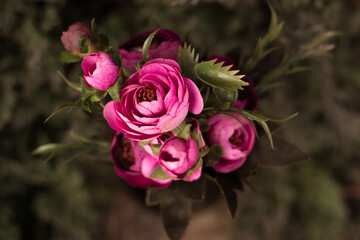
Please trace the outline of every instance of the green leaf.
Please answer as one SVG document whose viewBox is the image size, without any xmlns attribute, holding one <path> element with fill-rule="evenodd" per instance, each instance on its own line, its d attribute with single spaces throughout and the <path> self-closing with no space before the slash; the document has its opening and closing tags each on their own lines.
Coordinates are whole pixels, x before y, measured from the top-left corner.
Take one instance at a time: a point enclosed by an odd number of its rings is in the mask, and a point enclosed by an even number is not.
<svg viewBox="0 0 360 240">
<path fill-rule="evenodd" d="M 195 66 L 198 64 L 199 60 L 199 54 L 195 54 L 195 48 L 194 48 L 189 44 L 188 46 L 186 42 L 185 42 L 183 47 L 181 46 L 179 47 L 178 58 L 177 56 L 177 61 L 181 69 L 182 76 L 186 77 L 192 80 L 199 87 L 201 87 L 202 83 L 203 82 L 199 81 L 195 73 Z"/>
<path fill-rule="evenodd" d="M 197 143 L 198 148 L 200 148 L 202 144 L 202 137 L 201 133 L 199 134 L 197 133 L 197 129 L 195 129 L 191 132 L 190 137 L 196 141 Z"/>
<path fill-rule="evenodd" d="M 280 117 L 273 117 L 267 116 L 263 114 L 256 111 L 251 111 L 244 109 L 234 108 L 232 107 L 228 110 L 233 111 L 239 113 L 248 119 L 258 121 L 266 121 L 281 122 L 289 120 L 297 116 L 298 114 L 298 112 L 297 112 L 286 117 L 278 118 Z"/>
<path fill-rule="evenodd" d="M 182 237 L 188 225 L 191 218 L 192 206 L 192 200 L 185 194 L 177 188 L 178 184 L 182 184 L 184 182 L 173 182 L 170 186 L 164 189 L 148 189 L 147 194 L 146 200 L 147 204 L 154 205 L 160 204 L 161 208 L 161 214 L 165 229 L 168 235 L 171 240 L 180 240 Z M 187 184 L 189 189 L 193 184 Z"/>
<path fill-rule="evenodd" d="M 158 156 L 159 151 L 162 145 L 163 144 L 151 144 L 151 149 L 156 156 Z"/>
<path fill-rule="evenodd" d="M 317 35 L 306 43 L 302 48 L 304 50 L 312 49 L 317 47 L 321 44 L 329 40 L 334 37 L 341 35 L 342 35 L 342 32 L 336 31 L 327 31 L 322 33 L 321 33 Z"/>
<path fill-rule="evenodd" d="M 309 159 L 309 156 L 303 152 L 296 146 L 290 143 L 283 139 L 279 135 L 277 130 L 272 133 L 274 145 L 274 149 L 270 148 L 268 143 L 261 137 L 256 143 L 253 152 L 257 162 L 261 166 L 267 167 L 286 166 L 296 164 Z"/>
<path fill-rule="evenodd" d="M 92 103 L 101 101 L 101 100 L 107 96 L 108 92 L 106 91 L 96 90 L 94 94 L 91 95 L 91 101 Z"/>
<path fill-rule="evenodd" d="M 212 88 L 213 91 L 217 99 L 221 102 L 228 102 L 232 105 L 233 104 L 237 101 L 238 97 L 238 90 L 228 90 L 217 88 Z"/>
<path fill-rule="evenodd" d="M 237 194 L 234 190 L 234 188 L 238 189 L 243 190 L 243 186 L 239 177 L 237 173 L 233 172 L 234 173 L 224 174 L 218 173 L 216 179 L 224 195 L 229 209 L 232 217 L 234 219 L 236 215 L 238 201 L 237 200 Z"/>
<path fill-rule="evenodd" d="M 188 171 L 186 173 L 184 176 L 184 178 L 185 180 L 191 176 L 195 170 L 196 170 L 200 167 L 201 167 L 203 163 L 203 159 L 200 157 L 196 165 Z"/>
<path fill-rule="evenodd" d="M 116 102 L 120 102 L 120 91 L 123 81 L 121 74 L 119 74 L 119 77 L 115 84 L 110 87 L 106 90 L 114 101 Z"/>
<path fill-rule="evenodd" d="M 121 70 L 124 74 L 124 78 L 126 79 L 130 77 L 133 73 L 129 71 L 122 67 L 121 66 Z"/>
<path fill-rule="evenodd" d="M 55 115 L 61 111 L 65 109 L 71 109 L 77 107 L 81 107 L 77 104 L 64 104 L 56 108 L 44 122 L 45 123 L 49 120 Z"/>
<path fill-rule="evenodd" d="M 78 46 L 79 44 L 80 53 L 88 53 L 89 51 L 89 46 L 86 44 L 90 41 L 89 37 L 88 37 L 84 35 L 80 37 L 78 43 L 79 41 Z"/>
<path fill-rule="evenodd" d="M 209 149 L 208 154 L 207 153 L 204 157 L 204 163 L 208 166 L 210 166 L 218 162 L 220 158 L 225 154 L 224 149 L 221 145 L 217 144 L 213 144 Z"/>
<path fill-rule="evenodd" d="M 148 54 L 148 52 L 149 50 L 154 37 L 155 37 L 155 36 L 160 29 L 158 29 L 156 30 L 148 36 L 143 45 L 142 50 L 143 59 L 146 61 L 148 61 L 150 58 Z"/>
<path fill-rule="evenodd" d="M 96 90 L 96 89 L 88 87 L 85 83 L 83 79 L 81 82 L 81 99 L 83 102 L 92 95 L 95 94 Z"/>
<path fill-rule="evenodd" d="M 76 90 L 81 91 L 81 84 L 73 82 L 72 82 L 65 77 L 60 71 L 57 71 L 58 75 L 60 75 L 60 76 L 65 82 L 68 86 Z"/>
<path fill-rule="evenodd" d="M 264 121 L 258 121 L 258 122 L 261 126 L 265 132 L 267 136 L 270 143 L 272 149 L 274 149 L 273 138 L 272 140 L 272 135 L 268 126 L 266 122 Z"/>
<path fill-rule="evenodd" d="M 163 169 L 159 166 L 160 167 L 155 168 L 152 173 L 151 172 L 150 178 L 159 179 L 165 180 L 170 179 L 172 178 L 166 174 Z"/>
<path fill-rule="evenodd" d="M 197 77 L 202 81 L 210 86 L 222 89 L 232 90 L 243 89 L 242 87 L 248 85 L 248 83 L 241 80 L 244 75 L 235 75 L 239 72 L 238 70 L 234 71 L 229 70 L 232 65 L 223 67 L 222 68 L 223 62 L 215 64 L 216 59 L 208 61 L 199 63 L 195 67 L 195 72 Z"/>
<path fill-rule="evenodd" d="M 140 141 L 139 140 L 138 145 L 143 148 L 144 146 L 149 144 L 153 141 L 151 140 L 147 140 L 149 141 Z"/>
<path fill-rule="evenodd" d="M 184 120 L 184 121 L 180 123 L 182 124 L 179 124 L 176 128 L 171 131 L 172 132 L 176 135 L 177 135 L 181 132 L 182 132 L 186 125 L 186 121 Z"/>
<path fill-rule="evenodd" d="M 53 153 L 57 153 L 58 152 L 66 149 L 70 147 L 69 146 L 65 144 L 53 143 L 47 143 L 49 144 L 45 144 L 38 147 L 32 152 L 32 155 L 49 154 Z"/>
<path fill-rule="evenodd" d="M 191 134 L 190 130 L 192 126 L 192 124 L 186 124 L 184 128 L 183 127 L 182 131 L 177 134 L 177 138 L 178 137 L 186 141 L 189 137 L 190 139 L 190 134 Z"/>
<path fill-rule="evenodd" d="M 271 12 L 271 19 L 267 35 L 266 37 L 268 42 L 270 42 L 277 38 L 277 37 L 281 31 L 283 26 L 284 22 L 277 24 L 278 20 L 277 19 L 277 15 L 274 9 L 270 3 L 271 2 L 267 2 Z"/>
<path fill-rule="evenodd" d="M 91 23 L 91 28 L 93 36 L 96 37 L 98 34 L 98 30 L 97 26 L 95 22 L 95 18 L 92 18 Z"/>
<path fill-rule="evenodd" d="M 93 145 L 93 141 L 90 139 L 86 137 L 82 136 L 78 134 L 73 131 L 71 131 L 71 136 L 78 142 L 84 145 L 91 146 L 89 145 Z"/>
<path fill-rule="evenodd" d="M 71 52 L 67 51 L 62 51 L 59 56 L 58 61 L 61 63 L 67 64 L 72 63 L 78 62 L 82 60 L 82 58 L 81 57 L 76 55 Z"/>
<path fill-rule="evenodd" d="M 210 126 L 206 118 L 200 118 L 197 120 L 199 124 L 200 130 L 202 133 L 207 132 L 210 128 Z"/>
</svg>

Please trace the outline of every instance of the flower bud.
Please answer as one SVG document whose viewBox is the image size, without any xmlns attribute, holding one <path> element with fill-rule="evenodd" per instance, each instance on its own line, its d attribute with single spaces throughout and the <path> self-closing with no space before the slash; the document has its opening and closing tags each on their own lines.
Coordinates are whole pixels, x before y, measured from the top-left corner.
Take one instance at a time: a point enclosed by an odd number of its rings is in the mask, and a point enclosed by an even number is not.
<svg viewBox="0 0 360 240">
<path fill-rule="evenodd" d="M 103 91 L 107 90 L 110 87 L 115 84 L 118 78 L 119 71 L 119 67 L 117 66 L 109 55 L 103 52 L 94 53 L 84 58 L 82 64 L 82 68 L 84 72 L 84 80 L 87 86 L 96 88 L 97 89 Z"/>
<path fill-rule="evenodd" d="M 70 28 L 66 31 L 62 32 L 61 40 L 66 50 L 72 52 L 77 51 L 75 52 L 80 52 L 79 44 L 79 40 L 81 36 L 86 36 L 92 40 L 94 39 L 94 38 L 92 34 L 91 28 L 89 24 L 81 22 L 77 22 L 68 27 Z"/>
</svg>

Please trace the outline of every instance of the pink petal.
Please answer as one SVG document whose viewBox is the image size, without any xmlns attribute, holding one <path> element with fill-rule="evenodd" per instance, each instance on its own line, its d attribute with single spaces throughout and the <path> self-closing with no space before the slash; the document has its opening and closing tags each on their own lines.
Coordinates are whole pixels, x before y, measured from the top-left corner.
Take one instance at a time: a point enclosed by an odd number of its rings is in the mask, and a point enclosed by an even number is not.
<svg viewBox="0 0 360 240">
<path fill-rule="evenodd" d="M 195 83 L 191 80 L 187 78 L 184 78 L 184 80 L 187 85 L 189 92 L 189 111 L 195 114 L 199 114 L 203 110 L 204 104 L 203 99 L 200 92 Z"/>
</svg>

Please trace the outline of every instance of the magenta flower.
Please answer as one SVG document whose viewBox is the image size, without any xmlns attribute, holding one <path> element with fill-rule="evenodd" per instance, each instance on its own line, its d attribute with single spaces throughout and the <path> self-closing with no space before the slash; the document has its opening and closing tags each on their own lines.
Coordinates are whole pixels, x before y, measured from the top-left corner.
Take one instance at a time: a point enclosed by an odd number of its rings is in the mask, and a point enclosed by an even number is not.
<svg viewBox="0 0 360 240">
<path fill-rule="evenodd" d="M 181 45 L 181 41 L 177 33 L 171 30 L 159 30 L 156 34 L 153 40 L 148 53 L 150 58 L 150 59 L 161 58 L 176 60 L 178 54 L 179 46 Z M 118 52 L 122 57 L 122 66 L 126 69 L 131 72 L 135 72 L 136 70 L 134 66 L 136 63 L 143 59 L 142 52 L 142 48 L 143 44 L 146 39 L 154 30 L 147 32 L 133 37 L 118 47 Z"/>
<path fill-rule="evenodd" d="M 195 114 L 199 114 L 203 108 L 203 100 L 199 90 L 195 84 L 189 79 L 181 76 L 181 71 L 178 63 L 172 60 L 159 58 L 147 62 L 141 69 L 141 73 L 135 72 L 124 84 L 120 93 L 121 97 L 120 103 L 112 101 L 105 106 L 104 115 L 110 126 L 115 130 L 124 133 L 127 138 L 138 141 L 151 140 L 160 136 L 164 133 L 175 129 L 185 118 L 189 111 Z"/>
<path fill-rule="evenodd" d="M 231 114 L 238 118 L 242 123 L 242 124 L 234 118 L 230 116 L 223 114 L 218 113 L 211 116 L 207 118 L 208 122 L 210 125 L 210 130 L 206 132 L 206 136 L 207 142 L 210 146 L 214 144 L 220 144 L 224 149 L 225 154 L 220 159 L 218 163 L 213 166 L 216 170 L 222 173 L 227 173 L 235 170 L 243 165 L 247 157 L 253 149 L 255 141 L 255 133 L 253 128 L 249 121 L 241 115 L 237 113 L 232 112 Z"/>
<path fill-rule="evenodd" d="M 118 78 L 119 68 L 120 67 L 116 66 L 110 55 L 103 52 L 94 53 L 84 58 L 82 62 L 82 68 L 84 72 L 84 80 L 87 86 L 96 88 L 97 89 L 103 91 L 107 90 L 110 87 L 115 84 Z"/>
<path fill-rule="evenodd" d="M 254 88 L 254 84 L 250 77 L 248 77 L 245 73 L 245 76 L 241 79 L 249 83 L 249 84 L 250 85 L 242 87 L 245 89 L 238 91 L 238 98 L 241 102 L 237 102 L 235 107 L 241 108 L 244 109 L 252 110 L 256 109 L 258 100 L 257 95 Z M 239 70 L 236 66 L 234 61 L 230 58 L 221 56 L 220 55 L 212 54 L 208 59 L 208 60 L 217 59 L 215 63 L 217 63 L 224 62 L 223 66 L 225 66 L 234 65 L 229 69 L 232 70 Z M 240 71 L 236 74 L 240 75 L 244 75 L 244 73 Z"/>
<path fill-rule="evenodd" d="M 75 51 L 80 52 L 79 43 L 79 38 L 82 36 L 86 36 L 93 40 L 93 37 L 90 25 L 86 23 L 81 22 L 77 22 L 69 26 L 69 27 L 67 31 L 63 31 L 62 33 L 61 40 L 63 44 L 65 49 L 68 51 L 74 52 Z"/>
<path fill-rule="evenodd" d="M 172 182 L 171 178 L 170 180 L 153 179 L 149 177 L 155 168 L 159 166 L 158 160 L 152 156 L 148 154 L 145 150 L 140 147 L 137 142 L 130 140 L 126 138 L 120 133 L 115 133 L 112 139 L 111 148 L 111 153 L 114 164 L 115 170 L 119 176 L 121 176 L 130 186 L 142 188 L 152 187 L 155 188 L 163 188 L 168 186 Z"/>
<path fill-rule="evenodd" d="M 181 179 L 187 181 L 193 181 L 199 179 L 201 175 L 202 166 L 199 167 L 194 171 L 186 178 L 186 173 L 191 169 L 195 167 L 199 160 L 199 154 L 197 142 L 193 139 L 188 137 L 187 141 L 177 137 L 173 137 L 165 141 L 166 142 L 160 148 L 158 157 L 160 165 L 165 173 L 171 177 L 177 179 Z"/>
<path fill-rule="evenodd" d="M 160 136 L 154 139 L 148 144 L 144 145 L 143 148 L 150 154 L 154 156 L 156 156 L 153 152 L 151 148 L 152 145 L 155 144 L 159 144 L 163 145 L 165 142 L 167 140 L 173 137 L 178 137 L 176 136 L 178 135 L 173 132 L 169 131 L 164 133 Z M 199 124 L 197 120 L 193 118 L 190 118 L 186 120 L 192 125 L 189 132 L 190 135 L 195 129 L 195 133 L 200 136 L 201 143 L 199 147 L 201 147 L 200 148 L 205 146 L 205 142 L 201 133 Z"/>
</svg>

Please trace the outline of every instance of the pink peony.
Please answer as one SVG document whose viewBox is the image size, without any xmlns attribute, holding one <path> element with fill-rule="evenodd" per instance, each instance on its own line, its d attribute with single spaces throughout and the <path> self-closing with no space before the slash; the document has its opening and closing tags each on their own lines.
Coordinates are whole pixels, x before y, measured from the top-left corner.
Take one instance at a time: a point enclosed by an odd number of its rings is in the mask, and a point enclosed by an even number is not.
<svg viewBox="0 0 360 240">
<path fill-rule="evenodd" d="M 173 178 L 177 179 L 181 179 L 187 181 L 193 181 L 199 179 L 201 175 L 202 166 L 198 167 L 191 175 L 185 178 L 186 173 L 191 169 L 196 166 L 199 160 L 199 155 L 198 146 L 195 140 L 191 138 L 188 138 L 187 141 L 177 137 L 173 137 L 165 141 L 166 142 L 161 146 L 158 157 L 160 165 L 166 174 Z"/>
<path fill-rule="evenodd" d="M 120 133 L 116 133 L 113 137 L 111 145 L 111 153 L 114 164 L 115 169 L 118 175 L 122 177 L 130 186 L 144 188 L 150 187 L 159 188 L 163 188 L 168 186 L 173 180 L 168 180 L 154 179 L 150 178 L 151 173 L 155 168 L 159 166 L 157 159 L 150 155 L 143 149 L 139 146 L 137 142 L 130 140 L 126 138 Z"/>
<path fill-rule="evenodd" d="M 223 114 L 218 113 L 211 116 L 207 118 L 210 128 L 206 135 L 207 142 L 210 146 L 214 144 L 220 144 L 224 149 L 225 155 L 221 157 L 218 163 L 213 166 L 216 170 L 222 173 L 227 173 L 235 170 L 243 165 L 247 157 L 253 149 L 255 141 L 255 133 L 253 128 L 249 121 L 241 115 L 237 113 L 232 112 L 231 114 L 238 118 L 242 123 L 242 124 L 234 118 L 230 116 Z"/>
<path fill-rule="evenodd" d="M 181 45 L 181 41 L 177 33 L 173 31 L 169 30 L 159 30 L 156 34 L 153 40 L 148 53 L 150 58 L 150 59 L 161 58 L 176 60 L 178 54 L 179 46 Z M 118 47 L 118 52 L 122 57 L 122 66 L 126 69 L 131 72 L 135 72 L 136 70 L 134 66 L 136 63 L 143 59 L 142 52 L 142 46 L 146 39 L 154 30 L 147 32 L 133 37 Z"/>
<path fill-rule="evenodd" d="M 90 25 L 86 23 L 81 22 L 77 22 L 69 26 L 69 27 L 67 31 L 62 32 L 61 40 L 63 44 L 65 49 L 72 52 L 75 51 L 80 52 L 79 43 L 79 38 L 82 36 L 86 36 L 90 38 L 91 39 L 93 39 L 93 37 Z"/>
<path fill-rule="evenodd" d="M 123 88 L 120 93 L 121 97 L 120 103 L 112 101 L 105 106 L 104 113 L 105 118 L 113 129 L 124 133 L 127 138 L 138 141 L 151 140 L 160 136 L 164 133 L 175 129 L 185 118 L 189 111 L 195 114 L 199 114 L 203 108 L 203 100 L 199 90 L 195 84 L 189 79 L 181 76 L 181 71 L 178 63 L 172 60 L 159 58 L 147 62 L 141 69 L 141 74 L 136 72 L 124 83 Z"/>
<path fill-rule="evenodd" d="M 115 65 L 115 64 L 111 57 L 107 54 L 103 52 L 94 53 L 84 58 L 82 62 L 82 68 L 84 72 L 84 80 L 87 86 L 91 87 L 90 86 L 102 91 L 104 91 L 116 83 L 117 79 L 118 79 L 119 67 Z"/>
<path fill-rule="evenodd" d="M 257 95 L 254 88 L 254 84 L 250 77 L 246 75 L 241 79 L 249 83 L 249 84 L 250 85 L 242 87 L 245 89 L 238 91 L 238 100 L 235 106 L 234 107 L 245 109 L 252 110 L 256 109 L 258 100 Z M 224 66 L 234 65 L 229 69 L 232 70 L 239 70 L 236 66 L 234 61 L 230 58 L 221 56 L 220 55 L 212 54 L 208 59 L 208 60 L 217 59 L 216 63 L 224 62 L 223 65 Z M 240 71 L 238 74 L 240 75 L 244 75 L 245 74 Z"/>
</svg>

